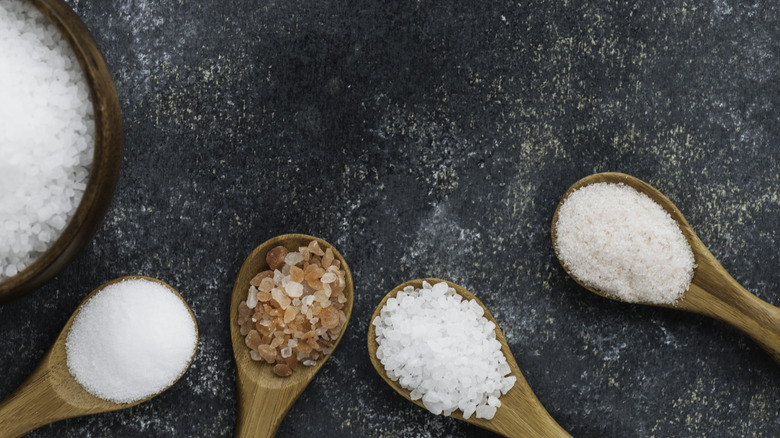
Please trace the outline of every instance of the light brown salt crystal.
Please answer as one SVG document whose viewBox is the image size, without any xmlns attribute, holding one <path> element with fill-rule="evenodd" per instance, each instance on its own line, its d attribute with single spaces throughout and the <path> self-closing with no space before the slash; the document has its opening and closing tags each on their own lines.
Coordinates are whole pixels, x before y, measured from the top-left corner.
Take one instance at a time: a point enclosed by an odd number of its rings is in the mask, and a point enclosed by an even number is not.
<svg viewBox="0 0 780 438">
<path fill-rule="evenodd" d="M 290 269 L 290 281 L 298 283 L 302 283 L 305 277 L 304 276 L 304 270 L 296 266 L 292 266 Z"/>
<path fill-rule="evenodd" d="M 245 342 L 248 347 L 253 350 L 257 350 L 258 347 L 261 343 L 261 337 L 259 333 L 255 330 L 250 330 L 245 339 Z"/>
<path fill-rule="evenodd" d="M 316 240 L 312 240 L 308 245 L 309 250 L 314 254 L 318 256 L 322 256 L 325 254 L 319 245 L 319 244 Z"/>
<path fill-rule="evenodd" d="M 270 347 L 275 349 L 281 345 L 284 341 L 284 340 L 283 336 L 277 336 L 279 337 L 274 337 L 270 344 Z"/>
<path fill-rule="evenodd" d="M 281 269 L 285 266 L 284 260 L 288 253 L 288 251 L 285 247 L 280 245 L 272 249 L 267 253 L 266 257 L 266 261 L 269 267 L 273 270 Z"/>
<path fill-rule="evenodd" d="M 323 303 L 329 299 L 330 295 L 327 291 L 323 290 L 320 290 L 314 293 L 314 295 L 315 301 L 319 303 Z"/>
<path fill-rule="evenodd" d="M 291 299 L 279 288 L 274 288 L 271 292 L 272 298 L 282 309 L 286 309 L 291 303 Z"/>
<path fill-rule="evenodd" d="M 262 357 L 266 362 L 271 363 L 275 362 L 276 356 L 277 354 L 275 348 L 265 344 L 259 345 L 257 350 Z"/>
<path fill-rule="evenodd" d="M 312 347 L 306 342 L 300 342 L 296 347 L 297 351 L 301 353 L 307 354 L 311 352 L 312 351 Z"/>
<path fill-rule="evenodd" d="M 323 257 L 322 258 L 322 267 L 325 268 L 329 267 L 333 261 L 334 260 L 334 256 L 333 252 L 331 248 L 327 248 Z"/>
<path fill-rule="evenodd" d="M 330 328 L 336 328 L 339 324 L 339 317 L 338 310 L 330 307 L 325 307 L 320 313 L 320 318 L 323 327 Z"/>
<path fill-rule="evenodd" d="M 299 247 L 299 251 L 305 262 L 308 262 L 311 256 L 311 251 L 307 248 L 309 247 Z"/>
<path fill-rule="evenodd" d="M 257 287 L 259 291 L 263 291 L 268 292 L 274 287 L 274 281 L 272 277 L 265 277 L 260 283 Z"/>
<path fill-rule="evenodd" d="M 294 306 L 288 306 L 286 310 L 284 316 L 284 321 L 285 323 L 289 323 L 294 320 L 294 319 L 298 312 L 298 308 Z"/>
<path fill-rule="evenodd" d="M 291 375 L 292 371 L 290 367 L 285 363 L 279 363 L 274 366 L 273 370 L 276 375 L 282 377 L 287 377 Z"/>
<path fill-rule="evenodd" d="M 273 276 L 273 271 L 269 270 L 267 270 L 259 273 L 253 277 L 250 281 L 250 285 L 257 287 L 259 287 L 259 286 L 264 278 L 272 278 Z"/>
<path fill-rule="evenodd" d="M 238 307 L 238 316 L 237 321 L 239 325 L 243 325 L 250 317 L 252 311 L 247 305 L 246 301 L 242 301 Z"/>
<path fill-rule="evenodd" d="M 272 296 L 269 291 L 259 291 L 257 295 L 258 299 L 259 302 L 263 303 L 267 302 L 271 300 Z"/>
<path fill-rule="evenodd" d="M 247 321 L 243 323 L 240 327 L 240 333 L 244 336 L 246 336 L 253 327 L 253 324 L 251 320 L 247 320 Z"/>
</svg>

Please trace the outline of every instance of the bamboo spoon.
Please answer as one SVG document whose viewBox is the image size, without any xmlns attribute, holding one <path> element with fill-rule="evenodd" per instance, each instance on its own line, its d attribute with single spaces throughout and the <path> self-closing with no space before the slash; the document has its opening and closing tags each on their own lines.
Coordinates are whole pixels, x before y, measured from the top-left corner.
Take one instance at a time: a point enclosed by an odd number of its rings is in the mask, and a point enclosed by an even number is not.
<svg viewBox="0 0 780 438">
<path fill-rule="evenodd" d="M 507 437 L 571 437 L 548 413 L 537 398 L 524 378 L 501 331 L 496 323 L 495 333 L 511 371 L 511 375 L 518 378 L 513 387 L 505 394 L 500 397 L 501 404 L 492 420 L 478 419 L 474 415 L 465 420 L 459 410 L 454 411 L 450 416 Z M 443 281 L 435 278 L 427 278 L 408 281 L 398 286 L 389 292 L 378 305 L 370 320 L 368 334 L 368 350 L 372 364 L 378 373 L 394 390 L 413 403 L 424 408 L 421 399 L 411 400 L 410 391 L 404 388 L 396 381 L 389 379 L 381 362 L 376 356 L 378 346 L 373 322 L 389 299 L 394 297 L 407 286 L 422 288 L 423 281 L 433 284 Z M 445 282 L 466 300 L 473 300 L 484 309 L 484 316 L 495 323 L 494 319 L 486 307 L 470 292 L 457 284 Z"/>
<path fill-rule="evenodd" d="M 290 377 L 279 377 L 274 374 L 270 364 L 254 361 L 250 357 L 250 351 L 236 321 L 240 302 L 246 299 L 250 281 L 257 273 L 269 269 L 265 259 L 268 251 L 282 244 L 290 251 L 297 251 L 299 247 L 306 246 L 315 239 L 323 250 L 330 248 L 346 273 L 346 285 L 344 292 L 347 299 L 343 309 L 347 319 L 333 347 L 335 349 L 344 333 L 350 317 L 354 301 L 354 286 L 350 270 L 341 254 L 331 245 L 322 239 L 301 234 L 288 234 L 274 237 L 254 249 L 241 266 L 233 288 L 229 318 L 234 356 L 237 369 L 237 381 L 239 400 L 239 410 L 236 429 L 236 437 L 246 437 L 261 438 L 274 436 L 285 415 L 331 354 L 318 359 L 315 366 L 299 366 Z"/>
<path fill-rule="evenodd" d="M 46 424 L 69 418 L 124 409 L 144 402 L 158 395 L 167 389 L 138 401 L 127 403 L 116 403 L 98 398 L 86 391 L 70 373 L 67 363 L 66 339 L 75 317 L 87 301 L 108 285 L 129 279 L 144 279 L 156 282 L 170 289 L 187 307 L 195 324 L 195 315 L 177 291 L 167 284 L 156 279 L 142 276 L 126 276 L 109 281 L 91 292 L 82 302 L 67 322 L 53 345 L 33 372 L 19 388 L 0 404 L 0 438 L 18 437 Z M 187 366 L 173 384 L 182 376 L 192 362 L 192 357 Z"/>
<path fill-rule="evenodd" d="M 732 278 L 701 241 L 673 203 L 660 192 L 648 184 L 632 176 L 620 173 L 600 173 L 583 178 L 570 187 L 563 196 L 555 212 L 552 223 L 552 240 L 557 257 L 558 253 L 556 241 L 556 224 L 560 207 L 572 192 L 587 185 L 595 183 L 623 183 L 646 195 L 665 209 L 677 223 L 693 252 L 696 265 L 690 287 L 678 301 L 672 304 L 662 304 L 658 306 L 687 311 L 704 315 L 720 320 L 742 331 L 769 353 L 776 363 L 780 364 L 780 310 L 753 295 Z M 606 295 L 594 288 L 581 283 L 579 279 L 573 276 L 561 261 L 564 270 L 579 284 L 595 294 L 618 301 L 614 298 Z"/>
</svg>

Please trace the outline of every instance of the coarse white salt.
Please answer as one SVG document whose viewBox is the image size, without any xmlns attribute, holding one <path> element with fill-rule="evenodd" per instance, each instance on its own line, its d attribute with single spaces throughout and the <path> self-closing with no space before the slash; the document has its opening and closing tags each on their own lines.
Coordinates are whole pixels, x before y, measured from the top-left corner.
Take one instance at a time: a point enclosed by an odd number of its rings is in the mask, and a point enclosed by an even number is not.
<svg viewBox="0 0 780 438">
<path fill-rule="evenodd" d="M 127 403 L 137 401 L 158 393 L 172 385 L 187 368 L 197 346 L 197 327 L 187 307 L 176 294 L 162 284 L 144 279 L 127 279 L 107 286 L 94 295 L 79 311 L 71 327 L 66 340 L 67 364 L 71 374 L 90 393 L 100 398 L 118 403 Z"/>
<path fill-rule="evenodd" d="M 0 0 L 0 158 L 0 278 L 0 282 L 26 268 L 46 251 L 60 235 L 81 201 L 91 166 L 94 148 L 94 130 L 93 109 L 84 75 L 73 52 L 57 30 L 31 2 L 24 0 Z"/>
<path fill-rule="evenodd" d="M 465 300 L 443 281 L 432 285 L 424 281 L 420 290 L 408 285 L 393 298 L 389 298 L 373 322 L 378 346 L 376 353 L 389 378 L 409 390 L 412 400 L 420 400 L 431 413 L 449 415 L 459 408 L 466 419 L 476 413 L 477 418 L 492 419 L 500 403 L 497 399 L 513 387 L 517 377 L 509 375 L 511 371 L 495 334 L 495 324 L 483 316 L 483 308 L 473 300 Z"/>
<path fill-rule="evenodd" d="M 695 265 L 693 253 L 678 225 L 662 207 L 647 196 L 624 184 L 594 183 L 573 191 L 564 201 L 559 210 L 556 225 L 556 246 L 558 255 L 572 276 L 584 284 L 616 299 L 632 303 L 672 304 L 684 294 L 691 282 Z"/>
</svg>

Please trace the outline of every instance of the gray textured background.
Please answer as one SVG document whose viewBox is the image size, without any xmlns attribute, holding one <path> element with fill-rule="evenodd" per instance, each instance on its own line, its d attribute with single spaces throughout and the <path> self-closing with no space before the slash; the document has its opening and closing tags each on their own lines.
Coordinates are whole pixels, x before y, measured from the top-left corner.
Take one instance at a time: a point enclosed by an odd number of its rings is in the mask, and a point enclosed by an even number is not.
<svg viewBox="0 0 780 438">
<path fill-rule="evenodd" d="M 435 417 L 400 398 L 376 374 L 368 360 L 364 339 L 372 310 L 389 289 L 409 279 L 433 276 L 457 282 L 477 294 L 497 318 L 532 389 L 560 424 L 577 437 L 780 436 L 780 368 L 750 340 L 723 323 L 675 311 L 616 303 L 591 295 L 566 276 L 552 252 L 548 227 L 557 201 L 572 182 L 597 171 L 622 171 L 650 182 L 674 201 L 724 267 L 749 290 L 770 303 L 780 304 L 780 262 L 776 242 L 780 211 L 780 81 L 780 9 L 775 1 L 593 1 L 475 2 L 441 1 L 108 1 L 68 0 L 96 37 L 114 74 L 124 115 L 125 143 L 122 171 L 112 206 L 97 236 L 71 266 L 35 293 L 0 308 L 0 399 L 11 393 L 33 369 L 82 298 L 101 283 L 121 275 L 144 274 L 176 286 L 198 316 L 201 337 L 198 354 L 188 374 L 167 393 L 126 411 L 64 421 L 39 429 L 30 436 L 232 437 L 236 415 L 235 375 L 229 338 L 228 298 L 240 263 L 256 245 L 275 235 L 298 231 L 327 239 L 343 253 L 354 273 L 357 299 L 346 337 L 281 425 L 279 437 L 309 437 L 313 432 L 342 437 L 485 437 L 493 435 L 449 418 Z"/>
</svg>

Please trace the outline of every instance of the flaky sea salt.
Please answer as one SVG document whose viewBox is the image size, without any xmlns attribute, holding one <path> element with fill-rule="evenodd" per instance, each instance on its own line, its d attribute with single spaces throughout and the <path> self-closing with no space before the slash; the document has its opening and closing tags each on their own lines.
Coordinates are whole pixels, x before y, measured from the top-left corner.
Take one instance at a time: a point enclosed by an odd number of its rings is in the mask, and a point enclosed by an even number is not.
<svg viewBox="0 0 780 438">
<path fill-rule="evenodd" d="M 67 364 L 71 374 L 90 393 L 100 398 L 120 403 L 134 402 L 158 393 L 172 384 L 186 369 L 196 350 L 197 332 L 195 323 L 187 307 L 170 289 L 159 283 L 144 279 L 128 279 L 107 286 L 92 297 L 81 309 L 74 320 L 66 340 Z"/>
<path fill-rule="evenodd" d="M 86 186 L 94 149 L 94 131 L 93 110 L 83 73 L 73 52 L 54 26 L 27 0 L 0 0 L 0 158 L 0 273 L 0 282 L 27 267 L 45 252 L 60 235 L 78 206 Z"/>
<path fill-rule="evenodd" d="M 689 287 L 695 265 L 693 253 L 678 225 L 662 207 L 647 196 L 624 184 L 594 183 L 583 187 L 571 193 L 564 201 L 559 210 L 556 225 L 556 246 L 559 257 L 570 273 L 582 283 L 616 299 L 628 302 L 640 302 L 658 304 L 671 304 L 681 297 Z"/>
<path fill-rule="evenodd" d="M 517 377 L 509 375 L 511 371 L 495 334 L 495 324 L 483 316 L 484 310 L 474 300 L 465 300 L 444 282 L 432 285 L 424 281 L 420 290 L 409 285 L 394 298 L 389 298 L 373 322 L 378 346 L 376 354 L 389 378 L 409 390 L 412 400 L 420 400 L 431 413 L 448 415 L 459 408 L 466 419 L 475 414 L 479 418 L 491 419 L 500 405 L 499 397 L 513 387 Z"/>
</svg>

